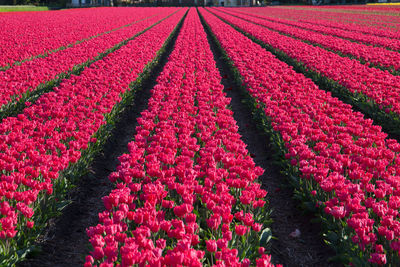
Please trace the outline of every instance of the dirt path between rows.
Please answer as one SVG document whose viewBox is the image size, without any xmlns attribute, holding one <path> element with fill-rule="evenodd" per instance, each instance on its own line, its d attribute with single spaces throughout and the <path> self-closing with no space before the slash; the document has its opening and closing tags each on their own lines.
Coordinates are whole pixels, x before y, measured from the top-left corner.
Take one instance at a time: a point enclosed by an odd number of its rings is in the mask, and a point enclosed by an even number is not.
<svg viewBox="0 0 400 267">
<path fill-rule="evenodd" d="M 163 69 L 172 50 L 180 30 L 180 27 L 166 48 L 165 52 L 160 59 L 158 64 L 153 70 L 149 78 L 143 81 L 142 90 L 135 94 L 134 102 L 124 111 L 111 136 L 105 145 L 102 153 L 96 157 L 91 166 L 90 172 L 87 176 L 82 177 L 74 190 L 70 192 L 69 197 L 73 202 L 65 209 L 60 217 L 52 220 L 42 239 L 37 245 L 41 246 L 42 252 L 38 255 L 29 257 L 18 265 L 20 267 L 43 267 L 47 266 L 55 267 L 59 267 L 83 266 L 85 257 L 92 250 L 86 232 L 87 228 L 98 224 L 98 213 L 104 211 L 102 197 L 108 195 L 114 187 L 107 177 L 113 172 L 119 164 L 118 157 L 124 153 L 128 153 L 127 145 L 132 139 L 136 133 L 137 119 L 142 111 L 146 110 L 148 101 L 151 95 L 150 90 L 156 85 L 156 79 Z"/>
<path fill-rule="evenodd" d="M 257 128 L 249 107 L 243 102 L 244 98 L 235 84 L 233 76 L 216 45 L 212 40 L 208 31 L 206 30 L 210 45 L 222 77 L 222 84 L 224 85 L 227 96 L 231 98 L 231 108 L 234 113 L 234 117 L 239 127 L 239 132 L 242 136 L 242 140 L 247 144 L 247 148 L 253 157 L 256 164 L 265 170 L 264 174 L 260 177 L 263 186 L 268 192 L 267 197 L 269 201 L 269 207 L 272 211 L 271 217 L 274 221 L 271 226 L 272 234 L 277 239 L 272 239 L 270 253 L 275 264 L 279 263 L 286 267 L 339 266 L 334 264 L 328 263 L 328 259 L 336 253 L 323 243 L 320 234 L 320 225 L 309 222 L 313 217 L 309 215 L 304 215 L 293 198 L 293 189 L 287 186 L 286 178 L 280 174 L 280 169 L 273 164 L 273 153 L 272 148 L 269 143 L 269 138 Z M 301 231 L 300 238 L 293 238 L 289 235 L 297 229 Z"/>
</svg>

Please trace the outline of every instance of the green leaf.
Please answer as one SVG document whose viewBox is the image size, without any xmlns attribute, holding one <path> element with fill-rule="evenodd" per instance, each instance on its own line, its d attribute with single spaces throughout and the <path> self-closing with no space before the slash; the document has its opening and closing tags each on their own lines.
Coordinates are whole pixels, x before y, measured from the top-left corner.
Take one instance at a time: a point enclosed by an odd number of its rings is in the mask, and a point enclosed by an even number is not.
<svg viewBox="0 0 400 267">
<path fill-rule="evenodd" d="M 199 212 L 195 209 L 193 209 L 193 213 L 198 217 L 199 217 Z"/>
<path fill-rule="evenodd" d="M 260 236 L 260 246 L 266 247 L 269 241 L 271 240 L 272 236 L 272 232 L 270 228 L 267 228 L 263 230 Z"/>
<path fill-rule="evenodd" d="M 33 255 L 31 256 L 37 255 L 41 252 L 41 248 L 37 246 L 30 246 L 30 247 L 23 249 L 18 250 L 17 252 L 18 258 L 25 258 L 28 254 Z"/>
<path fill-rule="evenodd" d="M 331 231 L 330 231 L 326 234 L 324 234 L 325 238 L 331 243 L 336 244 L 339 239 L 338 235 L 335 232 Z"/>
<path fill-rule="evenodd" d="M 70 204 L 73 202 L 70 200 L 63 200 L 65 201 L 61 201 L 56 204 L 56 207 L 58 211 L 61 211 Z"/>
<path fill-rule="evenodd" d="M 300 185 L 300 183 L 299 178 L 293 175 L 290 175 L 289 178 L 290 182 L 292 183 L 294 187 L 299 187 Z"/>
</svg>

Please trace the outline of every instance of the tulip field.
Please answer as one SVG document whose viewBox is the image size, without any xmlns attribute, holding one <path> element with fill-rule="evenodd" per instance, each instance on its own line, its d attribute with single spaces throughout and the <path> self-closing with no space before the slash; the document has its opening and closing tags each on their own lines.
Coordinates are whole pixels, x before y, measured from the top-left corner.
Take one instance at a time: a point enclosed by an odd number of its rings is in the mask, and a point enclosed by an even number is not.
<svg viewBox="0 0 400 267">
<path fill-rule="evenodd" d="M 55 262 L 46 264 L 40 260 L 46 253 L 37 247 L 52 247 L 53 254 L 64 245 L 48 234 L 61 228 L 72 240 L 69 246 L 77 251 L 60 266 L 249 266 L 400 266 L 400 8 L 393 6 L 360 6 L 205 7 L 107 7 L 53 11 L 4 13 L 0 15 L 0 61 L 0 266 L 59 266 Z M 73 201 L 76 188 L 95 193 L 91 225 L 81 224 L 76 231 L 85 244 L 74 243 L 72 234 L 62 223 L 63 213 Z M 135 125 L 125 135 L 124 151 L 113 157 L 116 166 L 106 171 L 107 181 L 93 175 L 94 162 L 102 155 L 113 152 L 108 145 L 123 124 Z M 316 238 L 298 230 L 281 236 L 283 225 L 274 222 L 274 213 L 289 219 L 300 215 L 307 225 L 312 222 L 319 230 Z M 316 254 L 329 251 L 318 264 L 308 261 L 307 255 L 293 254 L 300 239 L 305 249 L 310 239 L 317 239 Z M 289 190 L 273 189 L 273 195 L 296 203 L 294 209 L 279 213 L 280 206 L 270 198 L 271 187 L 268 178 Z M 248 144 L 248 124 L 257 126 L 252 130 L 263 138 L 258 146 L 272 157 L 260 158 Z M 244 127 L 235 108 L 239 101 L 252 116 Z M 109 186 L 106 191 L 82 187 L 81 179 L 87 179 Z M 286 252 L 274 245 L 289 236 Z M 136 105 L 147 92 L 143 107 Z M 293 257 L 303 257 L 301 265 Z M 133 109 L 138 115 L 126 116 Z M 268 175 L 275 169 L 278 175 Z"/>
</svg>

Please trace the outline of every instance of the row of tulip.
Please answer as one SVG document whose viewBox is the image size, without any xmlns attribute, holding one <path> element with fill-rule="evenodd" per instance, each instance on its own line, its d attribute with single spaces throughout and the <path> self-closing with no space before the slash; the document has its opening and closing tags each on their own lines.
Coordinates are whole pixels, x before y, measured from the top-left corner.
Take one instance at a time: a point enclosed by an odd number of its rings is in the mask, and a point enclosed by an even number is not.
<svg viewBox="0 0 400 267">
<path fill-rule="evenodd" d="M 137 8 L 133 13 L 131 9 L 109 9 L 99 8 L 97 9 L 84 9 L 66 10 L 51 12 L 35 12 L 11 14 L 0 13 L 0 23 L 2 26 L 0 29 L 0 70 L 8 67 L 14 64 L 58 49 L 67 47 L 75 43 L 80 42 L 97 35 L 129 24 L 149 16 L 145 14 L 153 14 L 158 13 L 148 8 L 144 9 Z"/>
<path fill-rule="evenodd" d="M 345 7 L 340 9 L 333 10 L 325 9 L 317 9 L 309 8 L 303 10 L 317 14 L 324 14 L 330 17 L 336 17 L 344 18 L 347 16 L 348 20 L 357 22 L 362 21 L 366 21 L 370 20 L 371 25 L 376 22 L 379 26 L 379 22 L 398 23 L 400 19 L 396 16 L 394 11 L 392 11 L 396 8 L 392 6 L 388 8 L 393 12 L 387 11 L 386 10 L 385 14 L 378 12 L 370 11 L 372 12 L 353 12 Z"/>
<path fill-rule="evenodd" d="M 250 40 L 207 10 L 201 9 L 201 13 L 236 71 L 237 76 L 241 81 L 245 91 L 254 102 L 254 108 L 260 112 L 264 125 L 270 132 L 277 147 L 285 153 L 286 160 L 282 162 L 287 168 L 287 173 L 293 177 L 302 177 L 298 180 L 299 192 L 303 192 L 305 198 L 312 199 L 323 211 L 323 220 L 330 230 L 326 234 L 326 238 L 333 243 L 333 247 L 356 266 L 365 266 L 368 262 L 381 265 L 390 262 L 395 266 L 399 265 L 400 237 L 399 209 L 400 205 L 400 185 L 398 177 L 400 170 L 400 145 L 396 140 L 387 139 L 387 135 L 369 119 L 365 119 L 361 113 L 354 112 L 350 106 L 333 97 L 329 93 L 319 89 L 311 80 L 296 72 L 289 66 L 276 58 L 272 54 Z M 278 43 L 279 39 L 273 41 Z"/>
<path fill-rule="evenodd" d="M 271 16 L 301 21 L 303 19 L 307 20 L 311 20 L 315 19 L 318 20 L 333 21 L 342 23 L 345 25 L 362 25 L 379 29 L 390 31 L 398 31 L 398 27 L 399 19 L 397 16 L 387 16 L 364 14 L 351 14 L 347 13 L 337 12 L 326 10 L 314 10 L 308 9 L 306 10 L 281 8 L 267 9 L 257 8 L 251 9 L 242 8 L 240 9 L 248 12 Z"/>
<path fill-rule="evenodd" d="M 37 58 L 33 60 L 12 68 L 0 73 L 0 119 L 14 114 L 16 110 L 23 108 L 26 101 L 33 102 L 32 99 L 36 98 L 43 93 L 50 90 L 59 83 L 63 79 L 67 78 L 72 74 L 79 74 L 85 67 L 102 58 L 122 45 L 127 41 L 142 33 L 144 31 L 167 16 L 178 10 L 176 7 L 170 9 L 154 10 L 152 16 L 138 22 L 128 27 L 123 28 L 84 42 L 70 48 L 56 52 L 44 58 Z"/>
<path fill-rule="evenodd" d="M 316 9 L 329 11 L 334 10 L 337 12 L 344 12 L 342 11 L 349 12 L 349 13 L 354 12 L 354 14 L 362 14 L 375 13 L 383 15 L 391 15 L 396 12 L 400 9 L 394 5 L 390 6 L 386 5 L 387 6 L 381 5 L 382 6 L 372 5 L 355 5 L 351 6 L 345 5 L 340 5 L 338 6 L 325 6 L 321 7 L 313 6 L 309 6 L 310 11 L 311 10 L 316 10 Z"/>
<path fill-rule="evenodd" d="M 362 5 L 345 5 L 317 6 L 309 6 L 310 9 L 323 9 L 330 10 L 328 9 L 343 10 L 353 10 L 372 11 L 400 11 L 400 7 L 393 5 L 364 5 L 360 4 Z"/>
<path fill-rule="evenodd" d="M 232 111 L 228 109 L 229 100 L 224 94 L 220 76 L 196 9 L 190 9 L 169 59 L 152 91 L 147 110 L 142 112 L 134 139 L 128 146 L 129 153 L 119 157 L 120 164 L 109 178 L 117 187 L 104 199 L 105 211 L 99 214 L 99 224 L 87 230 L 93 250 L 86 258 L 85 266 L 251 266 L 273 266 L 259 241 L 266 215 L 264 198 L 267 193 L 255 180 L 264 172 L 260 167 L 256 167 L 239 135 Z"/>
<path fill-rule="evenodd" d="M 232 12 L 231 9 L 221 9 L 226 13 L 266 27 L 270 29 L 308 42 L 314 45 L 318 45 L 333 51 L 359 60 L 368 65 L 379 66 L 390 70 L 393 69 L 399 72 L 400 68 L 400 53 L 386 49 L 382 47 L 375 47 L 362 44 L 356 43 L 343 39 L 328 35 L 322 34 L 309 30 L 305 30 L 301 28 L 290 26 L 288 25 L 297 24 L 290 21 L 279 19 L 280 23 L 273 22 L 274 19 L 269 20 L 261 19 L 255 16 L 237 12 Z"/>
<path fill-rule="evenodd" d="M 377 119 L 389 130 L 394 122 L 398 127 L 398 120 L 400 113 L 400 77 L 392 75 L 388 72 L 366 66 L 356 60 L 340 56 L 332 52 L 326 50 L 280 34 L 258 25 L 253 24 L 238 18 L 213 9 L 212 11 L 228 22 L 254 37 L 270 47 L 271 49 L 285 54 L 289 59 L 293 59 L 305 66 L 306 70 L 310 70 L 316 73 L 316 80 L 326 78 L 330 80 L 324 82 L 328 83 L 327 89 L 335 91 L 337 87 L 338 92 L 348 95 L 350 101 L 356 105 L 365 112 Z M 394 128 L 393 133 L 398 134 L 398 129 Z"/>
<path fill-rule="evenodd" d="M 253 14 L 265 19 L 271 20 L 272 21 L 285 23 L 294 26 L 330 35 L 335 35 L 343 38 L 347 38 L 351 40 L 368 44 L 379 46 L 387 47 L 392 49 L 399 50 L 400 36 L 400 32 L 392 30 L 387 27 L 383 29 L 367 26 L 356 25 L 341 23 L 336 21 L 336 15 L 334 21 L 329 21 L 318 19 L 318 15 L 315 19 L 309 16 L 298 20 L 293 20 L 293 18 L 289 16 L 284 16 L 280 17 L 279 14 L 275 14 L 276 17 L 267 16 L 269 12 L 261 12 L 245 9 L 243 10 L 248 14 Z M 374 15 L 369 15 L 368 18 L 374 17 Z M 347 20 L 350 15 L 346 15 Z M 240 8 L 238 11 L 243 12 Z"/>
<path fill-rule="evenodd" d="M 321 25 L 315 23 L 308 23 L 298 22 L 287 20 L 273 18 L 262 16 L 263 19 L 268 20 L 275 22 L 279 22 L 284 23 L 288 25 L 295 26 L 303 29 L 315 31 L 315 32 L 346 39 L 356 42 L 387 48 L 393 50 L 400 50 L 400 40 L 386 37 L 379 36 L 372 34 L 367 34 L 359 32 L 350 31 L 338 28 L 334 28 Z"/>
<path fill-rule="evenodd" d="M 379 28 L 375 27 L 371 24 L 363 25 L 352 23 L 351 24 L 347 23 L 341 23 L 337 21 L 332 21 L 315 18 L 311 19 L 300 19 L 299 22 L 310 23 L 318 24 L 318 25 L 335 28 L 339 28 L 339 29 L 351 31 L 364 33 L 366 34 L 373 35 L 390 38 L 399 39 L 400 39 L 400 32 L 390 27 Z"/>
<path fill-rule="evenodd" d="M 78 76 L 73 76 L 68 80 L 64 80 L 54 91 L 42 95 L 34 104 L 26 103 L 27 107 L 18 116 L 5 118 L 0 124 L 0 172 L 1 176 L 0 187 L 0 265 L 7 266 L 20 259 L 46 224 L 49 219 L 62 203 L 63 194 L 70 188 L 72 180 L 86 170 L 94 156 L 105 142 L 122 109 L 130 103 L 141 82 L 158 61 L 159 56 L 165 49 L 165 45 L 171 41 L 172 35 L 187 10 L 181 9 L 163 21 L 87 68 Z"/>
</svg>

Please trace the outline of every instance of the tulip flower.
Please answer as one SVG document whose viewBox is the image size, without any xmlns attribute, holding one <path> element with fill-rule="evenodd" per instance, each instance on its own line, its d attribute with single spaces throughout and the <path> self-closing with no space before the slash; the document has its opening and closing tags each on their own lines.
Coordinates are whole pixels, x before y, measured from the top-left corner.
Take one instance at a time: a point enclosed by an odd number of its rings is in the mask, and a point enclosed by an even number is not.
<svg viewBox="0 0 400 267">
<path fill-rule="evenodd" d="M 238 133 L 238 128 L 231 112 L 228 108 L 229 100 L 224 94 L 220 75 L 199 17 L 195 9 L 190 9 L 177 38 L 175 46 L 151 93 L 147 110 L 141 113 L 134 139 L 128 146 L 129 152 L 119 157 L 120 164 L 110 178 L 116 188 L 105 198 L 105 212 L 99 213 L 99 224 L 86 230 L 91 241 L 100 233 L 105 239 L 118 241 L 119 253 L 117 259 L 112 258 L 113 263 L 120 262 L 122 266 L 142 265 L 163 266 L 199 266 L 206 264 L 221 266 L 242 266 L 256 265 L 257 257 L 268 263 L 271 261 L 258 253 L 256 245 L 250 247 L 248 243 L 242 242 L 232 243 L 247 234 L 249 242 L 259 243 L 259 235 L 264 223 L 259 213 L 264 209 L 266 192 L 256 180 L 264 171 L 255 165 Z M 109 257 L 99 258 L 94 249 L 91 253 L 96 260 L 93 264 L 89 259 L 85 263 L 99 265 L 110 262 Z M 244 225 L 233 214 L 241 214 Z M 121 205 L 128 206 L 130 210 L 120 209 Z M 205 232 L 208 236 L 207 240 L 203 240 Z M 116 235 L 125 237 L 117 240 Z M 92 243 L 93 249 L 99 246 Z"/>
</svg>

